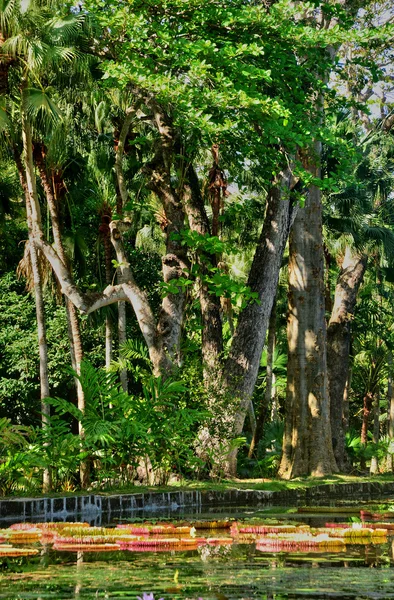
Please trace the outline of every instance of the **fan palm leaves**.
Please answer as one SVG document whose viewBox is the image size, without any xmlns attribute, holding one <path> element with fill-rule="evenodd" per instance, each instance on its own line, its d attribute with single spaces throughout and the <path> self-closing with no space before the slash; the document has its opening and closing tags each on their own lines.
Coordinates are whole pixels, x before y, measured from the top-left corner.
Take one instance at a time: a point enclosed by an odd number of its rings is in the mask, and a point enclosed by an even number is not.
<svg viewBox="0 0 394 600">
<path fill-rule="evenodd" d="M 391 192 L 394 182 L 393 160 L 394 148 L 391 137 L 377 128 L 373 134 L 369 133 L 365 136 L 354 130 L 353 124 L 345 119 L 337 123 L 338 134 L 351 136 L 355 139 L 357 158 L 352 175 L 340 185 L 339 191 L 330 193 L 327 198 L 324 209 L 324 224 L 328 235 L 326 237 L 327 243 L 334 254 L 338 251 L 343 251 L 344 247 L 350 244 L 358 251 L 366 252 L 378 249 L 389 259 L 394 256 L 394 201 Z M 326 168 L 329 168 L 330 158 L 328 148 L 325 159 Z"/>
</svg>

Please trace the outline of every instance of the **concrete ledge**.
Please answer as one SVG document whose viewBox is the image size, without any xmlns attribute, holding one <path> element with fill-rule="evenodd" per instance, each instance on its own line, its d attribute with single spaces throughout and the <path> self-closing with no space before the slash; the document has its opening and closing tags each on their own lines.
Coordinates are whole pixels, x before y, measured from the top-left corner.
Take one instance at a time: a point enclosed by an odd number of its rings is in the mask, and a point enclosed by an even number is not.
<svg viewBox="0 0 394 600">
<path fill-rule="evenodd" d="M 364 499 L 394 494 L 394 482 L 361 482 L 326 484 L 304 489 L 294 489 L 279 491 L 232 489 L 223 491 L 195 490 L 141 493 L 115 495 L 93 494 L 81 496 L 53 498 L 20 498 L 0 500 L 0 521 L 67 521 L 84 520 L 100 524 L 102 515 L 105 514 L 107 522 L 111 520 L 111 516 L 118 518 L 129 518 L 142 513 L 157 512 L 175 513 L 180 510 L 187 509 L 196 514 L 223 505 L 234 506 L 289 505 L 306 504 L 324 501 L 328 504 L 337 499 Z"/>
</svg>

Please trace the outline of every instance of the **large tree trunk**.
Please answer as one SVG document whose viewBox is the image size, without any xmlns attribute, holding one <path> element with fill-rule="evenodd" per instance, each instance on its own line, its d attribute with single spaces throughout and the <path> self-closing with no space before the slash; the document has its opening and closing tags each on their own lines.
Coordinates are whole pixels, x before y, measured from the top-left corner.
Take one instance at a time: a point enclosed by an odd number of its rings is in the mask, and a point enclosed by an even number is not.
<svg viewBox="0 0 394 600">
<path fill-rule="evenodd" d="M 327 379 L 325 302 L 324 291 L 324 262 L 322 236 L 322 217 L 321 192 L 317 187 L 311 186 L 304 208 L 299 210 L 290 235 L 288 343 L 287 390 L 285 417 L 285 426 L 282 458 L 279 473 L 281 477 L 288 479 L 303 475 L 321 476 L 329 474 L 336 470 L 336 466 L 332 446 L 330 420 L 330 410 Z M 320 149 L 318 145 L 316 149 L 319 154 Z"/>
<path fill-rule="evenodd" d="M 344 400 L 350 367 L 351 323 L 354 314 L 358 291 L 363 279 L 367 264 L 367 256 L 358 254 L 347 246 L 336 287 L 334 305 L 327 331 L 327 366 L 330 401 L 330 413 L 333 449 L 338 468 L 342 472 L 348 471 L 350 465 L 345 448 L 344 407 Z"/>
<path fill-rule="evenodd" d="M 280 181 L 268 192 L 266 214 L 259 242 L 254 257 L 248 281 L 251 291 L 257 293 L 257 301 L 250 301 L 240 315 L 233 338 L 229 356 L 225 364 L 223 394 L 226 407 L 222 417 L 232 432 L 228 439 L 235 438 L 241 435 L 246 415 L 251 399 L 256 381 L 269 320 L 276 293 L 283 252 L 286 245 L 290 228 L 297 209 L 290 198 L 292 179 L 291 169 L 287 168 L 281 175 Z M 237 448 L 230 447 L 224 467 L 230 475 L 236 475 L 237 457 Z"/>
</svg>

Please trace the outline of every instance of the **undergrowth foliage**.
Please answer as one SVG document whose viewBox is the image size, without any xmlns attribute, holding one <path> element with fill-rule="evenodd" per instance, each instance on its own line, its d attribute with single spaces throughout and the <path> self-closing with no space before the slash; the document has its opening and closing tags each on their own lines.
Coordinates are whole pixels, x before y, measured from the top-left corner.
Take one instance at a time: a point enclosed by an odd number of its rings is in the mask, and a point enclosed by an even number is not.
<svg viewBox="0 0 394 600">
<path fill-rule="evenodd" d="M 0 421 L 0 493 L 4 495 L 15 492 L 39 490 L 43 469 L 51 469 L 54 490 L 70 491 L 78 487 L 78 471 L 81 460 L 88 460 L 91 464 L 93 485 L 99 487 L 132 483 L 138 478 L 147 483 L 166 484 L 172 474 L 183 476 L 201 470 L 202 465 L 194 453 L 193 448 L 199 424 L 210 417 L 208 413 L 188 407 L 185 399 L 187 390 L 184 383 L 169 378 L 165 380 L 149 375 L 141 382 L 142 393 L 138 395 L 129 395 L 122 390 L 117 380 L 117 374 L 94 368 L 89 362 L 83 362 L 79 379 L 85 394 L 86 409 L 84 414 L 72 403 L 62 398 L 49 398 L 52 412 L 47 429 L 13 426 L 7 418 Z M 81 424 L 84 432 L 82 441 L 76 433 L 77 427 L 71 426 L 69 416 Z"/>
</svg>

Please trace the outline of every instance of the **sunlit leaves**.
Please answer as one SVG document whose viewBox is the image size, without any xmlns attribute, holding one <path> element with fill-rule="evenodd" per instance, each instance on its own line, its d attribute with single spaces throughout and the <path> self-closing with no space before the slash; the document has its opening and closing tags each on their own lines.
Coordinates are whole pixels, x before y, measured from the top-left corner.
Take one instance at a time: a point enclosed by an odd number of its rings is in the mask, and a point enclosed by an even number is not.
<svg viewBox="0 0 394 600">
<path fill-rule="evenodd" d="M 27 89 L 25 94 L 26 110 L 32 120 L 36 119 L 40 121 L 48 121 L 52 124 L 62 119 L 62 115 L 57 105 L 53 102 L 47 90 L 42 89 L 30 88 Z"/>
</svg>

